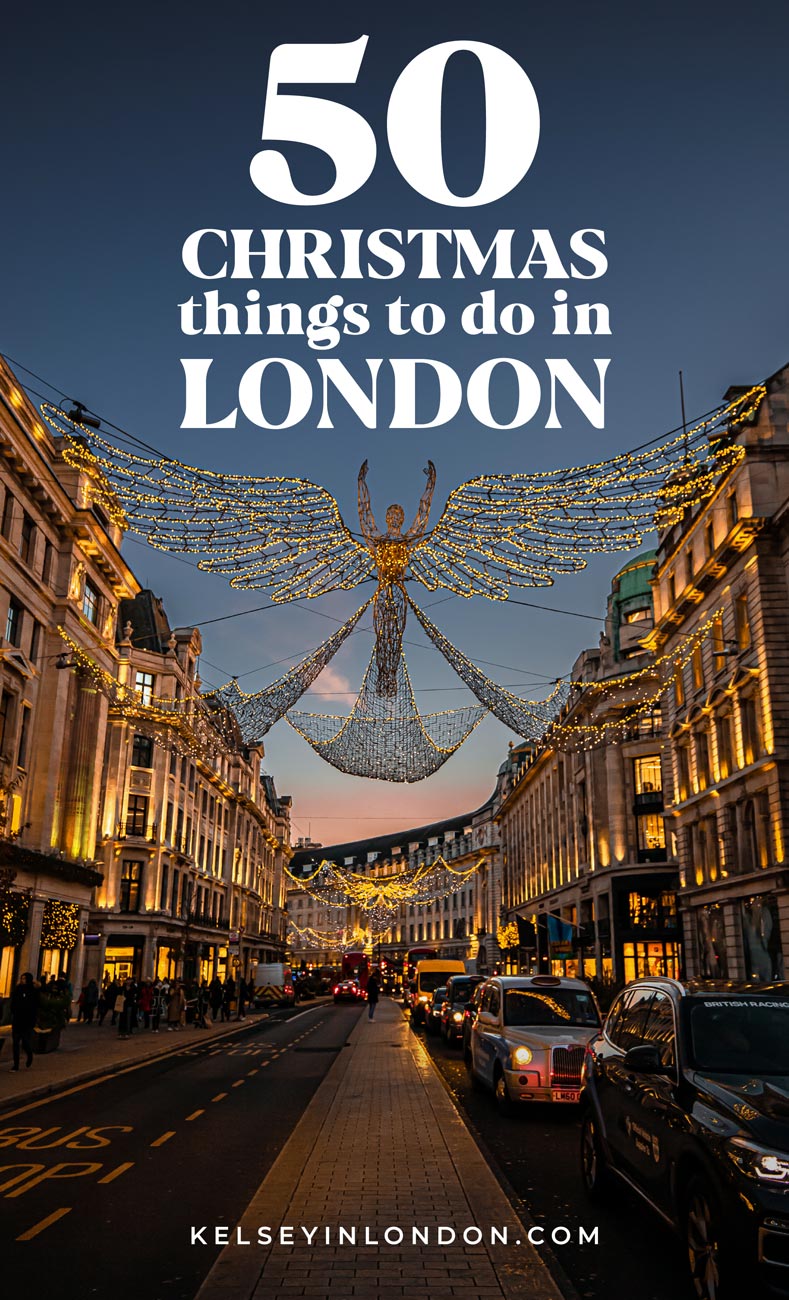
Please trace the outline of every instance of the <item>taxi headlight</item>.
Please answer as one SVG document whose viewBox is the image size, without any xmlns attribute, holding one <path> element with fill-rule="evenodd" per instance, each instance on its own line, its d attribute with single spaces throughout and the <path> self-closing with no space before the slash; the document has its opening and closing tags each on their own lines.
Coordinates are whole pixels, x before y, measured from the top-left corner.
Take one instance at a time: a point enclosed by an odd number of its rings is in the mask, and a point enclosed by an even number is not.
<svg viewBox="0 0 789 1300">
<path fill-rule="evenodd" d="M 528 1046 L 520 1046 L 513 1049 L 512 1056 L 512 1062 L 515 1067 L 522 1067 L 528 1065 L 533 1060 L 533 1054 L 531 1050 Z"/>
<path fill-rule="evenodd" d="M 463 1018 L 463 1013 L 457 1011 L 453 1013 L 453 1020 L 457 1023 L 461 1022 Z"/>
<path fill-rule="evenodd" d="M 427 1003 L 428 1001 L 428 996 L 426 995 L 420 995 L 418 999 L 419 1003 Z"/>
<path fill-rule="evenodd" d="M 789 1184 L 789 1153 L 776 1152 L 741 1138 L 731 1138 L 727 1146 L 729 1156 L 743 1173 L 760 1181 L 778 1184 Z"/>
</svg>

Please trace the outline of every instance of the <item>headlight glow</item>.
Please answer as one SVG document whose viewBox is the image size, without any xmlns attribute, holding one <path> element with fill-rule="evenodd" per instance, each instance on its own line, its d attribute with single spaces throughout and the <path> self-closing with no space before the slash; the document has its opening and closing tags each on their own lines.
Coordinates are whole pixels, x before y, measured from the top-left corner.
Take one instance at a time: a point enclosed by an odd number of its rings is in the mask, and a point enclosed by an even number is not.
<svg viewBox="0 0 789 1300">
<path fill-rule="evenodd" d="M 728 1153 L 739 1169 L 748 1176 L 765 1182 L 789 1184 L 789 1154 L 773 1151 L 741 1138 L 731 1138 L 727 1147 Z"/>
<path fill-rule="evenodd" d="M 533 1054 L 531 1050 L 528 1046 L 520 1046 L 513 1049 L 512 1057 L 513 1064 L 518 1067 L 527 1065 L 533 1060 Z"/>
<path fill-rule="evenodd" d="M 457 1023 L 461 1022 L 463 1018 L 463 1013 L 459 1012 L 453 1012 L 453 1020 Z"/>
</svg>

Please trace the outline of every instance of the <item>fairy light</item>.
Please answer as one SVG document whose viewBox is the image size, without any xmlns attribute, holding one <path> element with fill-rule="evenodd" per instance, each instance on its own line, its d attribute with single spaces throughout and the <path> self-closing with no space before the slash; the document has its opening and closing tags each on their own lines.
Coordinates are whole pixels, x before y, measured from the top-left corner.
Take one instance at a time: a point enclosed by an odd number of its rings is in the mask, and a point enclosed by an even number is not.
<svg viewBox="0 0 789 1300">
<path fill-rule="evenodd" d="M 326 907 L 354 906 L 370 917 L 372 923 L 387 931 L 401 908 L 411 904 L 427 908 L 462 889 L 486 862 L 483 856 L 469 868 L 455 869 L 440 855 L 428 863 L 423 861 L 415 866 L 391 871 L 386 875 L 372 875 L 339 868 L 334 862 L 323 860 L 310 875 L 299 876 L 291 872 L 286 865 L 283 869 L 290 880 L 318 903 Z"/>
</svg>

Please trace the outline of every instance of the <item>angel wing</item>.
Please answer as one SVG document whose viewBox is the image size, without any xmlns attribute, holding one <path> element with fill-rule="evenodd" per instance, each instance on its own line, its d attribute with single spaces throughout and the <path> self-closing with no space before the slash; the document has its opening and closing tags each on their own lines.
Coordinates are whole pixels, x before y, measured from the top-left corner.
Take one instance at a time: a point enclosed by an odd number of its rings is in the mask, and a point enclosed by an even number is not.
<svg viewBox="0 0 789 1300">
<path fill-rule="evenodd" d="M 44 413 L 63 440 L 63 458 L 91 478 L 93 499 L 121 525 L 163 551 L 196 554 L 200 570 L 228 575 L 233 588 L 271 588 L 275 603 L 319 595 L 338 588 L 350 589 L 375 573 L 370 551 L 358 544 L 344 524 L 336 501 L 327 490 L 304 479 L 238 476 L 199 469 L 176 460 L 151 457 L 118 446 L 91 429 L 68 420 L 62 413 L 50 407 Z"/>
<path fill-rule="evenodd" d="M 744 456 L 744 448 L 734 440 L 738 428 L 755 413 L 766 390 L 760 386 L 741 395 L 694 428 L 670 440 L 596 464 L 545 473 L 485 476 L 468 481 L 453 491 L 437 526 L 411 551 L 409 575 L 431 590 L 446 586 L 462 596 L 482 595 L 492 599 L 506 599 L 510 588 L 553 585 L 554 575 L 582 570 L 594 552 L 634 549 L 641 544 L 645 533 L 678 521 L 688 507 L 709 497 L 720 478 Z"/>
</svg>

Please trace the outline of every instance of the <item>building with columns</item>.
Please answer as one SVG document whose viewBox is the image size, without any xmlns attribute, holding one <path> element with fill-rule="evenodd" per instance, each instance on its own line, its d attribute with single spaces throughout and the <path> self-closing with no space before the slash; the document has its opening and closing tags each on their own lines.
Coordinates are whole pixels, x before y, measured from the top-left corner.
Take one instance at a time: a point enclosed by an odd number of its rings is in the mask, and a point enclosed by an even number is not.
<svg viewBox="0 0 789 1300">
<path fill-rule="evenodd" d="M 139 586 L 120 553 L 121 531 L 92 499 L 89 479 L 63 462 L 60 440 L 54 437 L 0 357 L 0 735 L 0 998 L 7 997 L 20 972 L 66 973 L 75 985 L 81 981 L 85 951 L 82 941 L 94 889 L 102 882 L 94 861 L 94 833 L 101 791 L 107 705 L 88 674 L 61 669 L 65 647 L 59 628 L 107 671 L 113 670 L 116 615 L 119 601 L 134 595 Z"/>
<path fill-rule="evenodd" d="M 743 447 L 744 457 L 720 481 L 713 496 L 660 535 L 655 580 L 655 625 L 648 642 L 655 651 L 667 653 L 706 624 L 708 630 L 683 672 L 677 674 L 665 699 L 671 797 L 667 823 L 678 846 L 680 897 L 687 974 L 728 978 L 783 978 L 789 949 L 789 615 L 789 366 L 767 380 L 767 393 L 755 417 L 730 429 L 729 437 Z M 733 388 L 726 395 L 727 400 L 746 390 Z"/>
<path fill-rule="evenodd" d="M 201 693 L 197 667 L 202 644 L 198 628 L 170 628 L 162 603 L 148 590 L 121 604 L 122 633 L 117 646 L 119 681 L 135 688 L 144 704 L 138 712 L 110 705 L 103 796 L 99 819 L 97 853 L 103 877 L 90 918 L 93 950 L 88 964 L 92 974 L 200 978 L 243 974 L 251 978 L 257 963 L 283 959 L 286 921 L 284 867 L 290 856 L 290 798 L 278 798 L 272 778 L 262 772 L 263 746 L 245 747 L 232 714 Z"/>
<path fill-rule="evenodd" d="M 582 652 L 571 673 L 578 685 L 613 683 L 608 689 L 575 693 L 560 716 L 561 728 L 541 744 L 522 747 L 512 755 L 516 769 L 499 811 L 502 851 L 502 899 L 505 919 L 518 928 L 517 947 L 508 953 L 510 968 L 591 977 L 618 983 L 647 974 L 678 975 L 681 957 L 676 908 L 677 869 L 664 831 L 663 800 L 662 724 L 659 709 L 625 721 L 640 699 L 659 689 L 659 677 L 641 641 L 652 626 L 651 578 L 655 567 L 655 552 L 644 552 L 625 565 L 613 580 L 600 647 Z"/>
<path fill-rule="evenodd" d="M 285 940 L 284 865 L 290 854 L 290 799 L 278 796 L 272 778 L 261 770 L 264 749 L 244 746 L 232 715 L 202 694 L 196 666 L 201 644 L 198 628 L 171 630 L 159 601 L 141 587 L 120 553 L 122 530 L 93 498 L 90 478 L 63 461 L 61 440 L 53 435 L 0 358 L 0 930 L 0 1004 L 5 1002 L 21 972 L 65 975 L 77 992 L 86 979 L 113 973 L 198 975 L 236 971 L 251 974 L 257 962 L 281 959 Z M 137 707 L 119 706 L 119 692 L 134 691 Z"/>
</svg>

